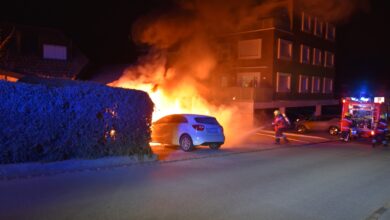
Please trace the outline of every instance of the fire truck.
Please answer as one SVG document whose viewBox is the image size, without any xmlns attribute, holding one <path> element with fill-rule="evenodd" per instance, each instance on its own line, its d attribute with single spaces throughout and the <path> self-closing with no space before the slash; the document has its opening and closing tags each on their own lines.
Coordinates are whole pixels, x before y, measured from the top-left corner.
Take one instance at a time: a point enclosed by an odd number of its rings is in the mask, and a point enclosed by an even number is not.
<svg viewBox="0 0 390 220">
<path fill-rule="evenodd" d="M 372 138 L 375 134 L 375 127 L 377 123 L 380 118 L 381 114 L 387 114 L 387 110 L 384 98 L 380 97 L 375 97 L 374 99 L 362 97 L 360 98 L 350 97 L 342 99 L 342 120 L 347 112 L 351 114 L 354 128 L 352 132 L 351 136 L 356 137 Z"/>
</svg>

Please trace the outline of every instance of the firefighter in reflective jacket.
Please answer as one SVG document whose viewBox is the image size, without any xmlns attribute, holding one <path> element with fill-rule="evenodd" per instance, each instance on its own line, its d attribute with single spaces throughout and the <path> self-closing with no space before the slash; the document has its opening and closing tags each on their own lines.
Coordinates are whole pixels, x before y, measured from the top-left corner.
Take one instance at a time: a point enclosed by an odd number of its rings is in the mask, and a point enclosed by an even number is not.
<svg viewBox="0 0 390 220">
<path fill-rule="evenodd" d="M 275 133 L 275 142 L 276 144 L 280 144 L 280 139 L 283 138 L 285 142 L 285 143 L 289 143 L 289 141 L 283 132 L 287 129 L 288 123 L 287 119 L 277 110 L 275 110 L 274 113 L 274 120 L 272 124 L 274 125 Z"/>
<path fill-rule="evenodd" d="M 381 141 L 384 146 L 387 146 L 387 142 L 386 137 L 388 133 L 388 125 L 384 115 L 381 115 L 381 117 L 379 121 L 378 121 L 376 125 L 375 132 L 372 142 L 373 143 L 373 147 L 375 147 L 376 143 L 380 142 Z"/>
<path fill-rule="evenodd" d="M 352 129 L 353 122 L 351 118 L 352 117 L 350 113 L 346 112 L 348 113 L 345 113 L 345 117 L 341 120 L 341 135 L 340 140 L 346 141 L 346 143 L 349 139 L 350 133 L 351 127 Z"/>
</svg>

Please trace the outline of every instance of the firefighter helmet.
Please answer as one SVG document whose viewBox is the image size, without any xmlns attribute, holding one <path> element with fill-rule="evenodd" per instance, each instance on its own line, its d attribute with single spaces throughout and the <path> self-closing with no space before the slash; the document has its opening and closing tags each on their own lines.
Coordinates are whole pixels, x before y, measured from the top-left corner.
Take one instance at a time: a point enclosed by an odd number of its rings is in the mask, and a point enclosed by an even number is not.
<svg viewBox="0 0 390 220">
<path fill-rule="evenodd" d="M 282 113 L 278 110 L 275 110 L 274 113 L 275 116 L 280 115 Z"/>
</svg>

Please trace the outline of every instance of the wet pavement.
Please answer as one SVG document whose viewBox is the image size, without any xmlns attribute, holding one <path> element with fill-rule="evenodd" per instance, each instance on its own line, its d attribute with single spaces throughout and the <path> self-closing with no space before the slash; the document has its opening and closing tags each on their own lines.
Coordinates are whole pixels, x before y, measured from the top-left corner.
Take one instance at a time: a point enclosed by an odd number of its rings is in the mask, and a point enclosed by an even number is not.
<svg viewBox="0 0 390 220">
<path fill-rule="evenodd" d="M 193 159 L 222 156 L 232 154 L 261 151 L 279 148 L 297 147 L 300 146 L 334 142 L 338 142 L 339 141 L 337 136 L 331 136 L 326 133 L 318 133 L 300 134 L 292 132 L 286 132 L 286 136 L 288 137 L 289 143 L 284 143 L 282 140 L 281 144 L 275 145 L 274 132 L 269 130 L 257 130 L 245 138 L 245 140 L 239 143 L 221 145 L 223 146 L 218 150 L 213 150 L 206 146 L 198 146 L 191 152 L 184 152 L 177 146 L 173 146 L 153 145 L 152 149 L 160 161 L 171 161 Z"/>
</svg>

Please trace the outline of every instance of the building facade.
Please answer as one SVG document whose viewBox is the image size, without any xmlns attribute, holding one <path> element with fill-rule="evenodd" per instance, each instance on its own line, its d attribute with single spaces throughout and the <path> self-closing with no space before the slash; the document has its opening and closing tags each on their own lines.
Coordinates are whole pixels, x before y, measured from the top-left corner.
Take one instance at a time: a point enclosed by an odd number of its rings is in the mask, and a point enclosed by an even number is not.
<svg viewBox="0 0 390 220">
<path fill-rule="evenodd" d="M 269 112 L 276 108 L 284 112 L 289 109 L 306 107 L 312 108 L 314 114 L 320 115 L 323 106 L 337 105 L 338 101 L 334 99 L 335 55 L 335 45 L 336 29 L 334 25 L 301 9 L 299 2 L 291 0 L 279 1 L 278 5 L 265 16 L 258 19 L 255 23 L 236 32 L 223 36 L 221 40 L 220 65 L 215 81 L 219 88 L 214 93 L 216 98 L 236 103 L 246 110 L 248 115 L 261 116 L 262 112 Z"/>
</svg>

